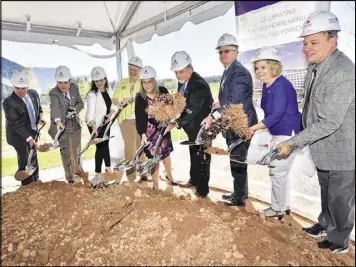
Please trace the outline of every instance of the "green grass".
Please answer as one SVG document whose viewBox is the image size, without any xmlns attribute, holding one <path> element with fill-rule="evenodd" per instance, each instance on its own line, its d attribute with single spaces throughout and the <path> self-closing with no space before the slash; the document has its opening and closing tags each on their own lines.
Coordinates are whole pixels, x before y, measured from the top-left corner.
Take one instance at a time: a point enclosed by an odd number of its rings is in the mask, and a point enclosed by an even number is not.
<svg viewBox="0 0 356 267">
<path fill-rule="evenodd" d="M 16 153 L 13 147 L 7 144 L 6 140 L 5 125 L 5 119 L 4 112 L 2 112 L 2 129 L 1 133 L 2 143 L 2 170 L 1 172 L 2 176 L 13 176 L 17 169 L 17 160 Z M 39 164 L 41 170 L 61 166 L 62 164 L 59 149 L 48 152 L 38 152 L 38 156 Z M 48 133 L 50 118 L 50 111 L 47 109 L 43 111 L 44 119 L 48 122 L 45 126 L 41 131 L 41 136 L 38 144 L 48 143 L 52 143 L 52 140 Z M 82 120 L 82 147 L 84 147 L 90 136 L 84 121 L 84 116 L 86 112 L 85 109 L 80 112 L 80 117 Z M 173 129 L 171 133 L 173 142 L 187 140 L 187 136 L 183 129 Z M 95 146 L 90 146 L 88 150 L 83 154 L 83 159 L 93 159 L 95 154 Z M 218 92 L 219 88 L 219 83 L 211 83 L 210 87 L 215 101 L 217 101 Z M 173 86 L 173 84 L 167 84 L 167 86 Z"/>
<path fill-rule="evenodd" d="M 57 149 L 52 151 L 46 152 L 38 152 L 38 158 L 40 169 L 46 169 L 61 166 L 61 158 L 60 154 L 59 149 Z M 18 167 L 17 162 L 17 157 L 12 157 L 8 158 L 2 159 L 2 176 L 13 176 L 16 171 Z M 83 159 L 91 159 L 94 157 L 95 151 L 95 146 L 91 145 L 88 149 L 83 155 Z"/>
</svg>

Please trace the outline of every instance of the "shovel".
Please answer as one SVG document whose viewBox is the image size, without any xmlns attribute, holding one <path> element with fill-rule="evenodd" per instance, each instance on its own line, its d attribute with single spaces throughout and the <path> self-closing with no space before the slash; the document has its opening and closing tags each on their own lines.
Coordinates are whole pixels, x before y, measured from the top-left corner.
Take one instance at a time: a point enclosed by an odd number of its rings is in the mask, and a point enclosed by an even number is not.
<svg viewBox="0 0 356 267">
<path fill-rule="evenodd" d="M 150 172 L 159 161 L 160 159 L 158 156 L 158 150 L 163 140 L 163 135 L 165 131 L 166 127 L 162 127 L 161 129 L 160 127 L 160 132 L 159 137 L 156 144 L 153 158 L 150 159 L 146 161 L 142 164 L 140 168 L 137 169 L 137 173 L 140 175 L 146 174 L 146 173 Z"/>
<path fill-rule="evenodd" d="M 60 128 L 60 129 L 56 134 L 53 141 L 52 146 L 48 147 L 47 149 L 43 150 L 40 147 L 42 146 L 41 144 L 39 148 L 38 151 L 43 152 L 48 152 L 56 149 L 60 147 L 59 141 L 58 141 L 61 135 L 65 130 L 66 125 L 68 121 L 68 120 L 72 118 L 72 115 L 67 115 L 64 121 L 64 128 Z"/>
<path fill-rule="evenodd" d="M 203 143 L 201 137 L 205 129 L 205 122 L 201 127 L 198 133 L 195 141 L 194 142 L 192 141 L 187 140 L 185 141 L 180 142 L 181 145 L 185 145 L 194 146 L 202 145 Z"/>
<path fill-rule="evenodd" d="M 124 161 L 120 164 L 114 168 L 113 167 L 114 171 L 118 171 L 122 172 L 130 169 L 137 165 L 139 163 L 139 157 L 140 155 L 143 151 L 149 144 L 149 143 L 153 137 L 157 132 L 159 130 L 164 126 L 160 124 L 156 128 L 147 138 L 147 143 L 145 143 L 141 144 L 141 145 L 136 152 L 134 157 L 130 162 L 126 160 L 127 161 Z"/>
<path fill-rule="evenodd" d="M 115 137 L 113 136 L 108 137 L 108 132 L 110 129 L 112 125 L 120 114 L 123 109 L 129 105 L 129 104 L 134 102 L 134 98 L 130 98 L 124 102 L 120 105 L 119 105 L 118 109 L 114 114 L 111 119 L 107 127 L 106 128 L 102 138 L 96 138 L 91 140 L 91 144 L 97 144 L 105 141 L 110 139 L 111 138 Z"/>
<path fill-rule="evenodd" d="M 239 163 L 243 164 L 258 165 L 263 166 L 267 166 L 269 168 L 275 168 L 275 166 L 272 166 L 267 164 L 267 160 L 274 156 L 278 154 L 278 149 L 274 149 L 264 155 L 261 159 L 256 162 L 246 162 L 237 160 L 230 157 L 230 161 Z"/>
<path fill-rule="evenodd" d="M 16 172 L 14 176 L 17 181 L 23 181 L 33 174 L 36 170 L 38 167 L 38 166 L 36 167 L 32 166 L 32 162 L 33 156 L 36 150 L 36 148 L 37 147 L 33 146 L 30 151 L 25 169 L 26 170 L 18 171 Z M 35 138 L 35 142 L 39 141 L 38 140 L 41 129 L 45 126 L 45 123 L 42 124 L 42 125 L 37 131 Z"/>
</svg>

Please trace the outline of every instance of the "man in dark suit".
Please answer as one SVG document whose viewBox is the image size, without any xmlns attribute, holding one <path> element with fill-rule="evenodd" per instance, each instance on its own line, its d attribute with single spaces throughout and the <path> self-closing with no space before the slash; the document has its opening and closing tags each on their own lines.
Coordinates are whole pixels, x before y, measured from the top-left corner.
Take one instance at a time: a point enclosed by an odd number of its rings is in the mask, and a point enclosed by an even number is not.
<svg viewBox="0 0 356 267">
<path fill-rule="evenodd" d="M 201 127 L 200 125 L 203 119 L 210 113 L 213 100 L 210 88 L 208 84 L 198 73 L 194 72 L 190 56 L 184 51 L 179 51 L 172 56 L 171 65 L 171 70 L 174 71 L 178 80 L 178 92 L 186 98 L 186 102 L 187 104 L 185 110 L 176 122 L 177 128 L 183 128 L 187 134 L 190 141 L 194 142 Z M 192 186 L 196 186 L 196 197 L 206 197 L 209 192 L 210 167 L 211 155 L 204 152 L 204 146 L 189 146 L 191 163 L 190 172 L 190 178 L 188 183 L 181 185 L 187 187 Z"/>
<path fill-rule="evenodd" d="M 38 93 L 32 89 L 28 89 L 29 80 L 26 74 L 21 72 L 16 72 L 12 78 L 12 82 L 14 89 L 11 95 L 4 99 L 3 103 L 3 107 L 6 119 L 6 135 L 7 143 L 16 149 L 18 161 L 18 171 L 22 171 L 25 170 L 30 150 L 34 146 L 38 146 L 35 142 L 35 137 L 38 123 L 42 124 L 45 122 L 42 118 L 42 109 Z M 33 155 L 32 166 L 37 167 L 33 174 L 21 182 L 22 185 L 26 185 L 36 181 L 39 179 L 39 170 L 36 150 Z"/>
<path fill-rule="evenodd" d="M 80 111 L 84 108 L 84 104 L 79 92 L 78 86 L 70 82 L 71 76 L 70 70 L 65 66 L 59 66 L 56 70 L 55 77 L 58 85 L 49 92 L 50 100 L 50 114 L 51 124 L 48 132 L 54 140 L 56 134 L 60 129 L 64 129 L 63 133 L 60 136 L 58 141 L 60 146 L 61 157 L 66 179 L 68 183 L 75 183 L 75 174 L 80 174 L 81 172 L 77 159 L 77 152 L 80 148 L 81 140 L 81 124 L 78 115 Z M 67 123 L 65 124 L 66 119 Z"/>
<path fill-rule="evenodd" d="M 232 35 L 224 33 L 219 39 L 216 49 L 218 50 L 220 61 L 225 68 L 220 85 L 219 92 L 219 103 L 214 103 L 213 108 L 220 108 L 204 120 L 207 128 L 211 125 L 213 119 L 218 119 L 221 117 L 220 113 L 225 105 L 227 107 L 231 104 L 243 104 L 243 109 L 249 120 L 248 126 L 250 127 L 258 122 L 256 111 L 253 105 L 253 83 L 251 75 L 247 69 L 237 60 L 238 50 L 238 46 L 236 38 Z M 248 197 L 248 186 L 247 165 L 230 161 L 231 172 L 234 179 L 234 192 L 231 194 L 221 196 L 228 201 L 222 203 L 228 206 L 245 206 L 245 201 Z M 239 161 L 245 161 L 247 157 L 247 153 L 250 142 L 248 141 L 235 148 L 231 153 L 231 157 Z M 225 138 L 228 146 L 235 142 L 240 137 L 231 131 L 227 131 Z"/>
</svg>

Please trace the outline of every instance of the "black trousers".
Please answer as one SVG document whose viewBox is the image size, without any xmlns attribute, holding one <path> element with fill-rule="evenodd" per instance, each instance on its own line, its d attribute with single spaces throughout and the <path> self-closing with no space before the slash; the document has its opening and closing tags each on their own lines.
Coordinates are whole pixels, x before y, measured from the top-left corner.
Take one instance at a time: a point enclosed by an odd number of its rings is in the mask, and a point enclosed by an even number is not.
<svg viewBox="0 0 356 267">
<path fill-rule="evenodd" d="M 109 140 L 107 140 L 96 145 L 95 160 L 95 172 L 97 173 L 101 173 L 102 162 L 104 161 L 106 167 L 110 167 L 111 165 L 110 155 L 109 148 Z M 100 138 L 104 136 L 103 135 L 107 126 L 108 125 L 104 125 L 98 132 L 98 136 L 96 137 Z M 88 128 L 91 135 L 92 131 L 92 127 L 88 126 Z M 108 132 L 108 136 L 110 136 L 110 129 Z"/>
<path fill-rule="evenodd" d="M 211 155 L 204 152 L 204 146 L 189 146 L 191 167 L 190 165 L 190 177 L 189 182 L 193 184 L 196 188 L 196 192 L 204 196 L 208 194 L 209 190 L 210 171 Z M 194 142 L 200 129 L 201 128 L 193 128 L 185 127 L 184 129 L 187 134 L 190 141 Z"/>
<path fill-rule="evenodd" d="M 17 138 L 12 140 L 13 142 L 9 143 L 10 145 L 14 147 L 17 153 L 18 163 L 18 171 L 26 170 L 25 169 L 25 168 L 27 164 L 29 154 L 31 149 L 29 143 L 24 140 L 20 137 Z M 32 158 L 32 162 L 31 163 L 33 167 L 37 167 L 34 173 L 30 176 L 21 182 L 22 185 L 27 185 L 38 180 L 39 178 L 39 168 L 37 156 L 37 151 L 35 151 Z M 37 132 L 32 130 L 31 133 L 30 131 L 32 137 L 35 138 L 36 133 Z"/>
<path fill-rule="evenodd" d="M 234 179 L 233 186 L 234 184 L 234 191 L 233 195 L 236 202 L 240 203 L 244 202 L 248 197 L 248 182 L 247 165 L 230 161 L 231 173 Z M 237 160 L 242 161 L 246 161 L 248 149 L 250 144 L 250 141 L 244 142 L 233 150 L 231 153 L 231 157 Z M 228 146 L 235 142 L 240 137 L 229 130 L 226 134 L 226 142 Z"/>
</svg>

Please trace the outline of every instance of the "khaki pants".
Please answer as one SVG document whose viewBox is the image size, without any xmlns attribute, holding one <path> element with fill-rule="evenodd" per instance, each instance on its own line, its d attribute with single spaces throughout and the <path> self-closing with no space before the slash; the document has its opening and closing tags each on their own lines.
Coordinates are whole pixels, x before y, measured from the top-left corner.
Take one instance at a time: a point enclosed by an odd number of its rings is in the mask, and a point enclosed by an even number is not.
<svg viewBox="0 0 356 267">
<path fill-rule="evenodd" d="M 120 125 L 120 127 L 122 135 L 124 142 L 124 156 L 125 160 L 131 161 L 133 159 L 136 152 L 137 151 L 141 144 L 141 139 L 139 135 L 137 134 L 136 125 L 136 120 L 134 119 L 125 119 Z M 133 182 L 136 178 L 136 168 L 133 168 L 127 171 L 126 172 L 127 178 L 129 182 Z M 145 158 L 144 153 L 141 153 L 140 160 L 141 161 L 145 160 Z"/>
<path fill-rule="evenodd" d="M 69 121 L 66 126 L 65 130 L 58 140 L 60 145 L 60 150 L 63 167 L 65 172 L 65 176 L 67 181 L 75 181 L 75 173 L 80 174 L 80 168 L 78 164 L 77 155 L 77 150 L 80 149 L 81 141 L 81 128 L 78 123 L 73 127 Z"/>
</svg>

